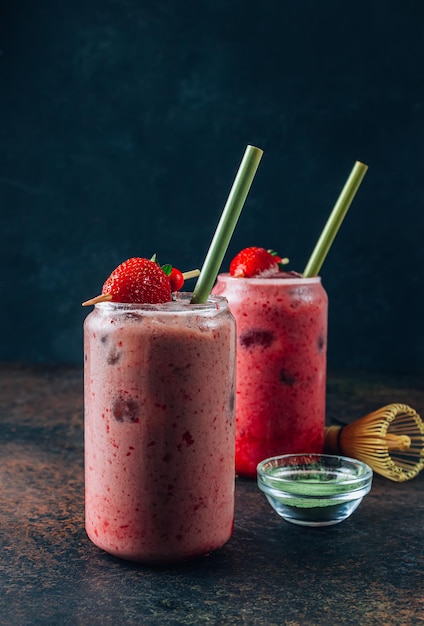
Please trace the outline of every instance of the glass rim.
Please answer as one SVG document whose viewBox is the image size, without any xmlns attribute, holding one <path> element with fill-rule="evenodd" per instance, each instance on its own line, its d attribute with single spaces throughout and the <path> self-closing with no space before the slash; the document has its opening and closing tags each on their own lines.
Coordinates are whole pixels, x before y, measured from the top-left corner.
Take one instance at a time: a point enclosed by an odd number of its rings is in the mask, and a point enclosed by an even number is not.
<svg viewBox="0 0 424 626">
<path fill-rule="evenodd" d="M 172 300 L 164 303 L 133 303 L 106 301 L 94 304 L 94 308 L 103 312 L 110 311 L 125 313 L 139 311 L 156 313 L 157 312 L 168 314 L 182 313 L 189 314 L 195 312 L 199 313 L 204 312 L 217 311 L 228 309 L 228 302 L 226 297 L 218 295 L 210 295 L 205 303 L 201 303 L 191 304 L 192 292 L 180 292 L 172 293 Z"/>
<path fill-rule="evenodd" d="M 220 273 L 217 280 L 222 279 L 223 281 L 244 283 L 251 284 L 259 284 L 263 286 L 268 284 L 273 286 L 278 285 L 280 286 L 285 285 L 298 285 L 303 284 L 307 285 L 318 284 L 322 282 L 320 276 L 312 277 L 295 276 L 291 277 L 283 276 L 279 276 L 277 273 L 268 277 L 235 277 L 230 275 L 230 273 Z"/>
<path fill-rule="evenodd" d="M 324 465 L 325 469 L 329 470 L 341 467 L 359 470 L 357 474 L 346 474 L 343 480 L 338 480 L 338 485 L 351 485 L 360 483 L 365 480 L 370 480 L 373 475 L 373 469 L 366 463 L 354 458 L 341 455 L 334 455 L 323 453 L 290 453 L 267 458 L 258 463 L 257 468 L 258 477 L 265 481 L 270 480 L 273 484 L 282 487 L 293 482 L 293 479 L 289 476 L 280 475 L 276 476 L 269 472 L 270 468 L 281 467 L 287 470 L 301 466 L 308 467 L 306 460 L 312 463 L 323 461 Z M 297 478 L 297 483 L 308 484 L 308 480 Z M 283 461 L 283 465 L 279 464 Z M 329 465 L 325 465 L 326 461 Z"/>
</svg>

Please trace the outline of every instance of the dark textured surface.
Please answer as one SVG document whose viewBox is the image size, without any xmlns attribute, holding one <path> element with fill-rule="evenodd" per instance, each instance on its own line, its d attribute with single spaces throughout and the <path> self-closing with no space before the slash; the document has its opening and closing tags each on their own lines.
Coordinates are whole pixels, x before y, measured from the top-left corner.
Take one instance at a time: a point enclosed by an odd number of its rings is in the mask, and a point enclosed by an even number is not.
<svg viewBox="0 0 424 626">
<path fill-rule="evenodd" d="M 203 624 L 269 626 L 386 625 L 418 625 L 423 622 L 424 602 L 424 475 L 399 485 L 375 475 L 373 489 L 352 517 L 337 526 L 324 529 L 310 529 L 293 526 L 276 517 L 253 481 L 238 480 L 235 529 L 229 544 L 207 558 L 176 567 L 155 568 L 126 563 L 113 558 L 97 549 L 86 537 L 83 525 L 82 371 L 76 369 L 0 366 L 0 617 L 1 626 L 124 624 L 193 625 Z M 424 414 L 424 392 L 419 380 L 333 374 L 329 376 L 328 418 L 350 421 L 389 402 L 405 402 Z"/>
<path fill-rule="evenodd" d="M 150 256 L 156 251 L 161 259 L 185 270 L 201 266 L 247 142 L 264 148 L 264 155 L 224 263 L 242 247 L 257 245 L 273 248 L 291 259 L 290 268 L 301 272 L 356 158 L 369 164 L 369 170 L 321 272 L 330 301 L 329 366 L 410 372 L 423 371 L 424 335 L 421 331 L 424 275 L 422 162 L 424 141 L 423 0 L 292 1 L 266 0 L 72 0 L 2 0 L 0 7 L 0 265 L 9 270 L 0 277 L 2 293 L 7 293 L 8 305 L 0 308 L 0 325 L 7 330 L 0 343 L 0 360 L 81 363 L 83 309 L 78 304 L 97 294 L 112 268 L 130 256 Z"/>
</svg>

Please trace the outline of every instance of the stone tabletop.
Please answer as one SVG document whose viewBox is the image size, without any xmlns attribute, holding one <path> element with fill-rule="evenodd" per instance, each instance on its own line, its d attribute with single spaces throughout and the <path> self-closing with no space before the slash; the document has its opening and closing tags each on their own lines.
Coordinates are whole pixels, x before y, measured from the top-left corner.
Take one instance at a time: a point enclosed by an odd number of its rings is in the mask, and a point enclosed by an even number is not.
<svg viewBox="0 0 424 626">
<path fill-rule="evenodd" d="M 355 513 L 342 524 L 325 528 L 305 528 L 292 525 L 277 517 L 253 481 L 237 479 L 235 529 L 231 540 L 220 550 L 207 557 L 178 566 L 150 567 L 119 561 L 96 548 L 85 535 L 83 517 L 83 411 L 82 370 L 75 368 L 49 367 L 2 364 L 0 370 L 0 622 L 2 626 L 128 624 L 157 625 L 284 625 L 291 626 L 424 624 L 424 474 L 406 483 L 395 483 L 375 474 L 372 490 Z M 328 379 L 328 424 L 338 420 L 349 422 L 390 402 L 408 403 L 424 416 L 424 390 L 419 378 L 330 373 Z"/>
</svg>

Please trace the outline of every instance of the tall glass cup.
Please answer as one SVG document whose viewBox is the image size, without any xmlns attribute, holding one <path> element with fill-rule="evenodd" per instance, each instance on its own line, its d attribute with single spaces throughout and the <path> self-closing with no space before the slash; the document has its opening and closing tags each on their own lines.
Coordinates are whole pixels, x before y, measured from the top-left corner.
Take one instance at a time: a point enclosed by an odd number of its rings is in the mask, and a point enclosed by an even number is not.
<svg viewBox="0 0 424 626">
<path fill-rule="evenodd" d="M 206 554 L 222 546 L 232 535 L 234 512 L 234 456 L 235 440 L 234 401 L 236 336 L 235 323 L 224 298 L 211 296 L 205 304 L 190 305 L 190 294 L 178 294 L 176 302 L 157 305 L 98 303 L 86 319 L 84 326 L 85 363 L 85 500 L 86 530 L 90 539 L 102 549 L 123 559 L 156 563 L 178 561 Z"/>
<path fill-rule="evenodd" d="M 258 462 L 271 456 L 289 453 L 318 453 L 323 451 L 325 415 L 327 325 L 328 299 L 320 278 L 303 278 L 297 275 L 282 272 L 269 278 L 236 278 L 226 274 L 219 274 L 213 293 L 226 297 L 237 326 L 236 425 L 236 470 L 239 475 L 255 477 Z"/>
</svg>

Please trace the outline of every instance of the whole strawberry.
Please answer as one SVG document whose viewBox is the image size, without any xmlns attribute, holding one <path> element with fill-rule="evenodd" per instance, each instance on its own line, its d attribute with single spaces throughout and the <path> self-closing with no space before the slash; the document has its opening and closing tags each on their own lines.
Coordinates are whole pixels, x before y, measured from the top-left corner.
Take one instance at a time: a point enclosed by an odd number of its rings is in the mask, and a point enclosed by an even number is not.
<svg viewBox="0 0 424 626">
<path fill-rule="evenodd" d="M 156 261 L 138 257 L 133 257 L 120 264 L 110 275 L 105 282 L 102 289 L 102 294 L 94 298 L 83 303 L 83 305 L 95 304 L 98 302 L 107 301 L 144 304 L 148 303 L 153 304 L 164 303 L 172 300 L 171 287 L 169 277 Z"/>
<path fill-rule="evenodd" d="M 278 262 L 274 254 L 264 248 L 258 247 L 249 247 L 240 251 L 233 259 L 230 264 L 230 274 L 234 277 L 252 277 L 269 276 L 279 271 L 279 267 Z"/>
<path fill-rule="evenodd" d="M 149 303 L 154 304 L 172 301 L 170 283 L 168 276 L 156 262 L 145 258 L 133 257 L 119 265 L 111 274 L 104 284 L 102 290 L 102 294 L 108 294 L 112 295 L 112 301 L 118 302 L 137 303 Z"/>
</svg>

